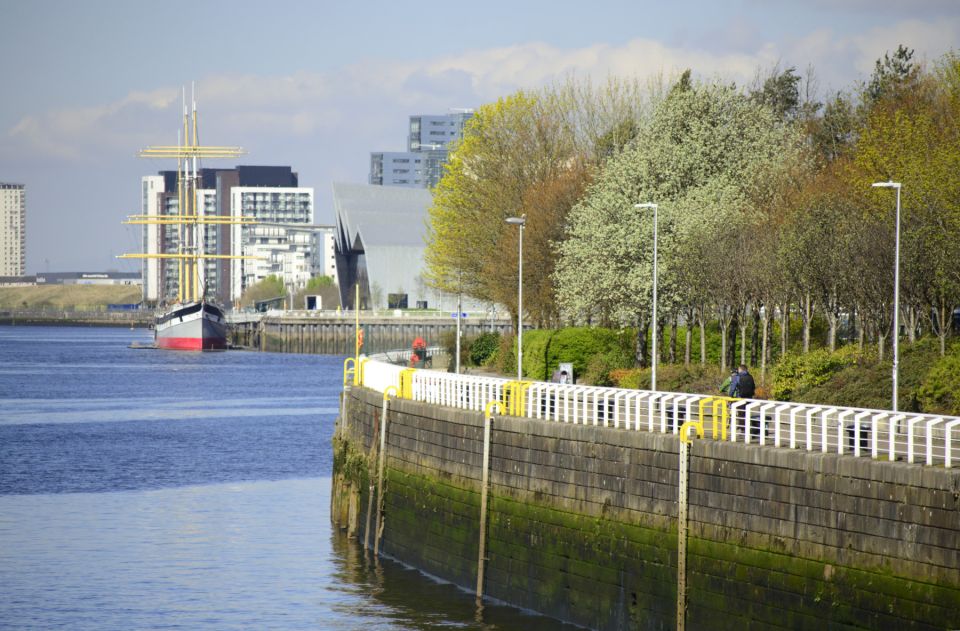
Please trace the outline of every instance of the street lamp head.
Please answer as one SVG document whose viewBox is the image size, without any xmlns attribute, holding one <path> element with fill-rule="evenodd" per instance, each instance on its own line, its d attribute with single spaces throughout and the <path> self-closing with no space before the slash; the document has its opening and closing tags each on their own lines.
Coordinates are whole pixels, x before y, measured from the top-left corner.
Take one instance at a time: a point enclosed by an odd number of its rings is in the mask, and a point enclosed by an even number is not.
<svg viewBox="0 0 960 631">
<path fill-rule="evenodd" d="M 516 225 L 525 226 L 525 215 L 524 215 L 520 217 L 509 217 L 505 219 L 506 223 Z"/>
<path fill-rule="evenodd" d="M 637 203 L 639 204 L 635 204 L 635 208 L 642 209 L 651 208 L 656 209 L 659 205 L 655 203 Z"/>
<path fill-rule="evenodd" d="M 888 181 L 886 182 L 874 182 L 871 187 L 901 189 L 901 183 L 899 182 Z"/>
</svg>

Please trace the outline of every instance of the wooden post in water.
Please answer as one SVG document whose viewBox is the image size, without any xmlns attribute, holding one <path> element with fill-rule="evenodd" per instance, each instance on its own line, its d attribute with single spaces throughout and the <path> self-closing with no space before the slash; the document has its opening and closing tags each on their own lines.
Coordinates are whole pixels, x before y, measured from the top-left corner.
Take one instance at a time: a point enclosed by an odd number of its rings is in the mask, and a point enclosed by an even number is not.
<svg viewBox="0 0 960 631">
<path fill-rule="evenodd" d="M 388 424 L 388 419 L 389 397 L 392 393 L 395 397 L 398 393 L 395 386 L 390 386 L 384 390 L 381 420 L 379 464 L 378 472 L 377 491 L 376 530 L 374 544 L 374 555 L 379 557 L 379 549 L 384 527 L 383 506 L 383 482 L 385 463 L 386 439 Z"/>
<path fill-rule="evenodd" d="M 684 631 L 685 627 L 686 592 L 686 552 L 688 521 L 688 489 L 690 449 L 691 443 L 686 434 L 690 428 L 685 424 L 681 429 L 681 438 L 679 450 L 679 469 L 678 526 L 678 541 L 677 574 L 678 578 L 677 591 L 677 631 Z"/>
<path fill-rule="evenodd" d="M 490 436 L 492 420 L 491 416 L 493 408 L 497 407 L 502 415 L 504 406 L 498 401 L 490 401 L 486 407 L 484 421 L 483 453 L 482 468 L 481 497 L 479 532 L 479 545 L 477 571 L 476 600 L 477 607 L 482 607 L 484 574 L 485 568 L 486 538 L 486 530 L 488 495 L 488 488 L 490 445 Z"/>
</svg>

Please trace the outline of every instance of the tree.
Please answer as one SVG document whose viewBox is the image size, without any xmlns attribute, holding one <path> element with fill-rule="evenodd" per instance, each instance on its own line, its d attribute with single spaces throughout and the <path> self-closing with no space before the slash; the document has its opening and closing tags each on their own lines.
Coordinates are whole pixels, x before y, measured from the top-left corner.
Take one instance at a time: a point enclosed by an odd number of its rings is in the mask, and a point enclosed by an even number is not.
<svg viewBox="0 0 960 631">
<path fill-rule="evenodd" d="M 255 302 L 277 298 L 286 298 L 286 290 L 282 278 L 275 275 L 269 275 L 257 283 L 245 289 L 240 298 L 240 303 L 242 307 L 253 307 Z"/>
<path fill-rule="evenodd" d="M 556 322 L 557 312 L 551 278 L 556 258 L 555 242 L 563 238 L 567 214 L 589 181 L 593 166 L 625 141 L 632 121 L 645 102 L 640 84 L 612 80 L 596 89 L 588 82 L 571 80 L 536 92 L 521 91 L 480 107 L 465 128 L 464 138 L 451 154 L 444 176 L 436 188 L 428 228 L 425 277 L 430 285 L 452 292 L 462 286 L 463 293 L 481 301 L 503 304 L 516 316 L 517 229 L 503 222 L 509 216 L 527 215 L 524 248 L 524 308 L 528 317 L 538 324 Z"/>
<path fill-rule="evenodd" d="M 294 309 L 304 309 L 306 296 L 311 295 L 315 295 L 320 296 L 320 300 L 323 309 L 334 309 L 340 306 L 340 298 L 339 289 L 333 278 L 323 275 L 320 275 L 310 278 L 304 288 L 297 291 L 293 299 Z"/>
<path fill-rule="evenodd" d="M 742 235 L 742 216 L 749 211 L 747 193 L 762 166 L 780 161 L 799 148 L 799 135 L 775 117 L 769 108 L 748 98 L 730 86 L 715 84 L 694 84 L 686 73 L 648 118 L 641 120 L 636 140 L 607 161 L 582 200 L 572 209 L 566 240 L 559 244 L 560 258 L 555 275 L 559 300 L 568 321 L 638 325 L 637 351 L 645 344 L 651 304 L 652 268 L 652 214 L 633 208 L 638 201 L 659 203 L 660 303 L 689 314 L 698 304 L 702 314 L 708 304 L 716 305 L 727 325 L 746 302 L 744 284 L 726 273 L 730 263 L 722 235 Z"/>
<path fill-rule="evenodd" d="M 768 107 L 780 119 L 794 118 L 799 114 L 801 102 L 799 86 L 802 78 L 796 73 L 796 67 L 791 67 L 781 72 L 778 66 L 774 66 L 767 77 L 762 83 L 762 86 L 756 87 L 750 92 L 750 98 L 755 101 Z"/>
<path fill-rule="evenodd" d="M 864 90 L 866 105 L 872 105 L 886 98 L 897 98 L 915 82 L 919 75 L 919 69 L 912 61 L 914 51 L 899 44 L 897 49 L 892 56 L 886 52 L 882 59 L 877 59 L 873 73 Z"/>
</svg>

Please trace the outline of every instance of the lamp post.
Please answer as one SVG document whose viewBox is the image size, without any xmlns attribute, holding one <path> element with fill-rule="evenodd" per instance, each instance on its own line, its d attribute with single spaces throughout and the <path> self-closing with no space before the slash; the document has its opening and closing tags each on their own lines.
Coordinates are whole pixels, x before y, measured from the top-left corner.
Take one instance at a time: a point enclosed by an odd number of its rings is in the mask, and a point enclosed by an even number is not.
<svg viewBox="0 0 960 631">
<path fill-rule="evenodd" d="M 873 183 L 872 187 L 883 188 L 892 188 L 896 190 L 896 209 L 894 289 L 893 343 L 892 391 L 892 408 L 894 412 L 898 411 L 898 371 L 899 353 L 898 349 L 899 327 L 899 269 L 900 247 L 900 223 L 901 205 L 900 198 L 901 182 L 886 181 Z"/>
<path fill-rule="evenodd" d="M 656 374 L 658 359 L 657 338 L 658 326 L 657 303 L 658 265 L 657 240 L 658 240 L 658 204 L 654 203 L 637 203 L 634 208 L 643 209 L 653 208 L 653 301 L 652 317 L 653 323 L 651 355 L 652 356 L 651 367 L 651 390 L 657 391 L 656 378 Z"/>
<path fill-rule="evenodd" d="M 455 373 L 459 375 L 460 373 L 461 351 L 461 328 L 462 306 L 461 302 L 462 298 L 462 269 L 458 273 L 458 293 L 456 321 Z"/>
<path fill-rule="evenodd" d="M 519 217 L 507 217 L 506 223 L 519 226 L 519 252 L 518 275 L 518 311 L 517 316 L 518 320 L 517 337 L 518 350 L 517 361 L 517 377 L 518 381 L 522 380 L 522 323 L 523 319 L 522 298 L 523 236 L 525 225 L 526 215 L 524 214 Z"/>
</svg>

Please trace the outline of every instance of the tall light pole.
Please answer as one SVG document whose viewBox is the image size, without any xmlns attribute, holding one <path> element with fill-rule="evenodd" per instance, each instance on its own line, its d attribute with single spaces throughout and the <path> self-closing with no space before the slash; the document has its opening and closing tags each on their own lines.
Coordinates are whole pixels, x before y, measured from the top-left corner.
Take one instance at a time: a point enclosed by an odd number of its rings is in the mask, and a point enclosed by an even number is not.
<svg viewBox="0 0 960 631">
<path fill-rule="evenodd" d="M 658 255 L 657 251 L 658 233 L 658 204 L 654 203 L 641 203 L 635 204 L 635 208 L 642 209 L 653 209 L 653 308 L 652 312 L 653 328 L 652 333 L 651 390 L 657 391 L 656 378 L 656 374 L 658 359 L 657 336 L 658 331 L 657 300 L 658 268 Z"/>
<path fill-rule="evenodd" d="M 886 181 L 873 183 L 872 187 L 885 188 L 892 188 L 896 190 L 896 209 L 894 289 L 893 342 L 893 357 L 892 380 L 893 391 L 892 398 L 892 408 L 894 412 L 898 411 L 898 371 L 899 353 L 898 349 L 899 327 L 899 269 L 900 247 L 900 225 L 901 205 L 900 200 L 901 182 Z"/>
<path fill-rule="evenodd" d="M 458 270 L 458 298 L 457 303 L 456 326 L 455 369 L 455 374 L 460 374 L 461 350 L 461 328 L 462 306 L 461 302 L 462 298 L 462 270 Z"/>
<path fill-rule="evenodd" d="M 518 320 L 517 337 L 518 350 L 517 361 L 517 377 L 518 381 L 522 380 L 522 335 L 523 317 L 522 298 L 523 240 L 523 236 L 525 225 L 525 213 L 519 217 L 507 217 L 506 223 L 519 226 L 519 252 L 518 275 L 518 311 L 517 316 Z"/>
</svg>

